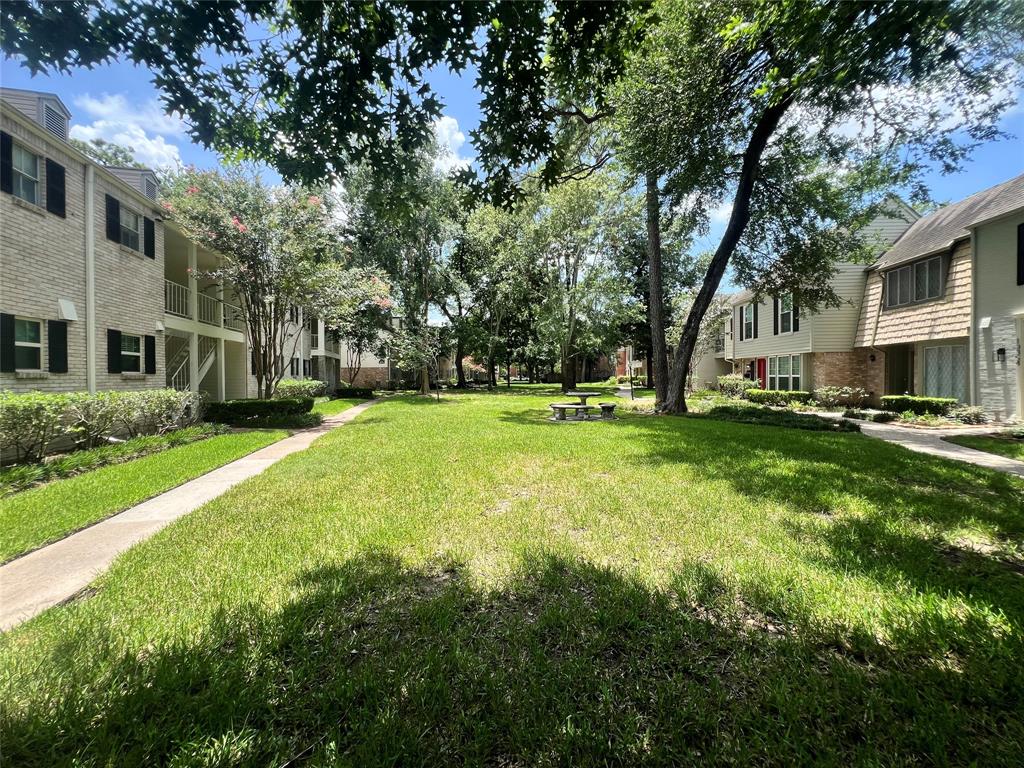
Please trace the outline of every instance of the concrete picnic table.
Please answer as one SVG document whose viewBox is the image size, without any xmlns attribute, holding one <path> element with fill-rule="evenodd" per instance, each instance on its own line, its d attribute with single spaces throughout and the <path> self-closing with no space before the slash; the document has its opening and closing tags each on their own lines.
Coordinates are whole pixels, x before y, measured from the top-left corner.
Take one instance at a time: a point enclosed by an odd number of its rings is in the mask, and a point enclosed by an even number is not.
<svg viewBox="0 0 1024 768">
<path fill-rule="evenodd" d="M 579 397 L 581 405 L 587 406 L 587 399 L 591 397 L 597 397 L 602 394 L 598 392 L 576 391 L 567 391 L 566 394 L 572 397 Z"/>
</svg>

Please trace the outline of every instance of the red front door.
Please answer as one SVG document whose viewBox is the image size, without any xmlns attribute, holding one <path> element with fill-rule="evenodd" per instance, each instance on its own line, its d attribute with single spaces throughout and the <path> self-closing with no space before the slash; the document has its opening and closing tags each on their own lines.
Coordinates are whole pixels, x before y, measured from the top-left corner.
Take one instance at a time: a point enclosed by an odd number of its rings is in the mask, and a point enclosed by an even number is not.
<svg viewBox="0 0 1024 768">
<path fill-rule="evenodd" d="M 757 377 L 760 383 L 760 389 L 767 389 L 767 362 L 766 358 L 757 358 Z"/>
</svg>

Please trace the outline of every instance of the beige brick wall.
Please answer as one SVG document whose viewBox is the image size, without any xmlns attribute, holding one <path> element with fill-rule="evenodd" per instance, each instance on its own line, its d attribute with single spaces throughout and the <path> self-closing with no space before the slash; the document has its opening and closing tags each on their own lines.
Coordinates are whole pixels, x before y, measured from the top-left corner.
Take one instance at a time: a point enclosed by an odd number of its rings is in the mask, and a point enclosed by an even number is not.
<svg viewBox="0 0 1024 768">
<path fill-rule="evenodd" d="M 875 270 L 868 275 L 854 346 L 864 347 L 955 338 L 967 335 L 970 327 L 972 258 L 970 241 L 965 241 L 957 246 L 950 260 L 944 295 L 937 300 L 887 310 L 881 306 L 883 295 L 883 275 Z"/>
<path fill-rule="evenodd" d="M 22 391 L 84 391 L 87 387 L 86 352 L 85 196 L 85 163 L 74 158 L 59 139 L 43 139 L 6 113 L 0 116 L 0 126 L 19 144 L 66 167 L 66 219 L 45 212 L 45 163 L 40 162 L 40 207 L 32 207 L 8 194 L 0 194 L 0 312 L 43 320 L 58 319 L 58 298 L 72 300 L 79 320 L 68 323 L 68 373 L 28 379 L 9 373 L 0 375 L 0 388 Z M 128 192 L 98 169 L 94 173 L 94 235 L 96 306 L 96 381 L 98 390 L 165 387 L 163 332 L 156 330 L 163 320 L 163 229 L 155 203 Z M 156 259 L 152 259 L 105 238 L 105 194 L 110 193 L 124 205 L 155 221 Z M 125 333 L 155 336 L 157 373 L 135 377 L 107 373 L 107 330 L 111 327 Z M 46 330 L 44 322 L 42 363 L 46 369 Z"/>
<path fill-rule="evenodd" d="M 361 387 L 379 388 L 384 386 L 388 380 L 388 367 L 374 366 L 367 367 L 365 366 L 360 369 L 352 386 Z M 342 366 L 340 370 L 342 380 L 346 382 L 350 382 L 351 369 Z"/>
<path fill-rule="evenodd" d="M 68 323 L 68 374 L 46 374 L 46 378 L 23 379 L 12 373 L 0 373 L 0 388 L 17 391 L 59 391 L 82 390 L 86 388 L 86 343 L 84 184 L 84 165 L 65 153 L 59 140 L 43 140 L 6 114 L 1 114 L 0 125 L 19 144 L 43 158 L 49 158 L 65 167 L 66 199 L 66 219 L 45 211 L 45 161 L 39 161 L 39 206 L 33 207 L 8 194 L 0 193 L 0 312 L 44 321 L 58 319 L 58 298 L 73 301 L 79 320 Z M 42 368 L 47 369 L 47 332 L 43 321 Z"/>
</svg>

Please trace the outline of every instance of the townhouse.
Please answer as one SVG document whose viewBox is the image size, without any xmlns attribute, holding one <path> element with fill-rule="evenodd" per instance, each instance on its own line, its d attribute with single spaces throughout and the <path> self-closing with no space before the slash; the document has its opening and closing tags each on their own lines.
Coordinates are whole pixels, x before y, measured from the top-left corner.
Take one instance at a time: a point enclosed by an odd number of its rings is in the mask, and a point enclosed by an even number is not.
<svg viewBox="0 0 1024 768">
<path fill-rule="evenodd" d="M 762 388 L 777 390 L 808 390 L 828 386 L 859 386 L 876 396 L 882 392 L 883 360 L 871 351 L 854 348 L 855 334 L 866 282 L 866 269 L 863 263 L 840 263 L 832 280 L 832 288 L 840 300 L 840 306 L 813 313 L 802 311 L 791 295 L 757 298 L 749 291 L 743 291 L 733 296 L 731 325 L 725 357 L 732 362 L 734 371 L 758 382 Z M 896 198 L 890 198 L 886 211 L 870 224 L 868 235 L 882 251 L 898 240 L 920 217 L 912 208 Z"/>
<path fill-rule="evenodd" d="M 895 202 L 890 213 L 873 223 L 878 238 L 889 245 L 872 265 L 840 264 L 832 283 L 842 305 L 812 314 L 802 313 L 789 296 L 765 298 L 757 302 L 748 291 L 734 299 L 733 335 L 727 356 L 737 370 L 767 389 L 810 390 L 825 386 L 861 386 L 875 401 L 884 394 L 910 394 L 955 398 L 966 404 L 978 405 L 996 420 L 1024 420 L 1024 376 L 1021 364 L 1021 340 L 1024 336 L 1024 174 L 923 217 L 901 202 Z"/>
<path fill-rule="evenodd" d="M 170 387 L 201 392 L 211 399 L 253 398 L 257 394 L 250 346 L 237 296 L 229 283 L 204 276 L 221 266 L 222 256 L 191 242 L 157 202 L 158 186 L 155 174 L 149 169 L 105 167 L 78 151 L 68 142 L 71 113 L 55 94 L 0 88 L 0 389 L 19 391 L 94 391 Z M 337 388 L 347 350 L 321 322 L 292 306 L 287 331 L 287 375 L 293 378 L 316 377 Z M 379 378 L 381 366 L 390 373 L 389 363 L 365 359 L 364 380 Z"/>
</svg>

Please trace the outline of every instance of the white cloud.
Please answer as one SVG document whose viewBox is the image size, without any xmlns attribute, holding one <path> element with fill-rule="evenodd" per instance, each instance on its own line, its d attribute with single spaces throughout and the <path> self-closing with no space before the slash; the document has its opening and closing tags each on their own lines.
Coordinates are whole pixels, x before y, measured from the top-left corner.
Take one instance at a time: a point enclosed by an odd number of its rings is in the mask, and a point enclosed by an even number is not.
<svg viewBox="0 0 1024 768">
<path fill-rule="evenodd" d="M 175 166 L 181 162 L 179 147 L 165 138 L 181 138 L 185 136 L 185 125 L 179 116 L 165 113 L 159 104 L 154 100 L 141 104 L 132 103 L 122 94 L 102 94 L 99 98 L 86 93 L 74 100 L 75 106 L 94 119 L 90 124 L 76 124 L 71 127 L 70 135 L 74 138 L 86 141 L 99 138 L 125 146 L 133 151 L 138 162 L 154 167 Z"/>
<path fill-rule="evenodd" d="M 434 132 L 436 140 L 442 151 L 442 156 L 435 161 L 435 168 L 441 172 L 446 173 L 466 167 L 471 163 L 472 158 L 462 157 L 459 152 L 466 142 L 466 136 L 459 128 L 457 120 L 450 116 L 444 115 L 434 121 Z"/>
<path fill-rule="evenodd" d="M 732 214 L 733 204 L 733 200 L 726 200 L 716 206 L 709 211 L 709 219 L 712 224 L 723 224 L 728 222 Z"/>
</svg>

